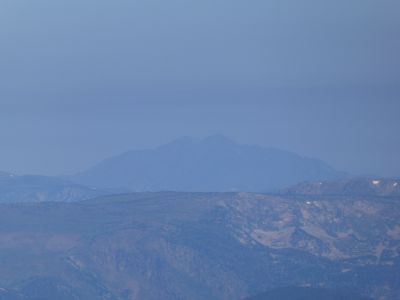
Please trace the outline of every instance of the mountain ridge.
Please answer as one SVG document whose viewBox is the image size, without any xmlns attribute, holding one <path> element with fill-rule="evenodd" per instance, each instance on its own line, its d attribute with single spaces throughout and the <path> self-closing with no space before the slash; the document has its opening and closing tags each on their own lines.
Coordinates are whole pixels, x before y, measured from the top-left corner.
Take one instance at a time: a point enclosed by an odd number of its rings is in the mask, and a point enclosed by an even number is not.
<svg viewBox="0 0 400 300">
<path fill-rule="evenodd" d="M 2 172 L 0 174 L 0 202 L 60 202 L 71 202 L 85 200 L 105 194 L 106 192 L 91 188 L 60 178 L 40 175 L 15 175 L 10 173 Z"/>
<path fill-rule="evenodd" d="M 370 196 L 393 197 L 400 197 L 400 179 L 394 178 L 370 177 L 353 177 L 351 178 L 329 181 L 323 181 L 303 182 L 282 190 L 280 194 L 295 195 L 313 196 L 324 195 L 359 196 Z"/>
<path fill-rule="evenodd" d="M 171 190 L 178 191 L 222 192 L 230 191 L 265 192 L 284 187 L 306 180 L 338 178 L 345 175 L 318 159 L 303 157 L 291 152 L 278 149 L 251 145 L 241 145 L 221 135 L 215 135 L 202 139 L 184 137 L 152 149 L 127 151 L 119 155 L 107 158 L 86 171 L 80 173 L 70 177 L 72 181 L 86 185 L 102 188 L 127 188 L 134 192 Z"/>
<path fill-rule="evenodd" d="M 106 299 L 110 300 L 155 299 L 173 300 L 178 299 L 228 299 L 237 300 L 285 286 L 301 286 L 322 287 L 335 290 L 346 289 L 378 299 L 396 300 L 399 294 L 398 277 L 400 261 L 400 228 L 398 224 L 400 208 L 398 199 L 370 197 L 315 197 L 311 199 L 251 193 L 160 193 L 138 193 L 106 196 L 85 201 L 69 203 L 32 203 L 0 204 L 0 251 L 6 259 L 0 260 L 0 295 L 35 295 L 35 299 Z"/>
</svg>

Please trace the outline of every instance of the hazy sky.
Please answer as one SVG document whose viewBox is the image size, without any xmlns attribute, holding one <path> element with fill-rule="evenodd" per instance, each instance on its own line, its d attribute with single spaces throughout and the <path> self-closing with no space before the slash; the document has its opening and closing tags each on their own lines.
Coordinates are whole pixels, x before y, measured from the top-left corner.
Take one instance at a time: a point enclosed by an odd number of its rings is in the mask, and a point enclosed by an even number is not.
<svg viewBox="0 0 400 300">
<path fill-rule="evenodd" d="M 196 1 L 170 0 L 109 0 L 2 0 L 0 6 L 0 170 L 21 173 L 61 174 L 79 171 L 106 157 L 131 149 L 156 146 L 183 135 L 199 137 L 219 133 L 241 142 L 277 147 L 325 160 L 336 168 L 359 174 L 370 173 L 400 177 L 400 0 L 373 0 L 305 1 L 299 0 L 202 0 Z"/>
</svg>

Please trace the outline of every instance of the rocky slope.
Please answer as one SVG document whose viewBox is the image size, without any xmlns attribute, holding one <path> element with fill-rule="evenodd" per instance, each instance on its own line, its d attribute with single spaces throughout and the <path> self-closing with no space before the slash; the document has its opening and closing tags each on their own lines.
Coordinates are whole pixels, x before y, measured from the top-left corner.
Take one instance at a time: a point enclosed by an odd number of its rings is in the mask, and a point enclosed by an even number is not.
<svg viewBox="0 0 400 300">
<path fill-rule="evenodd" d="M 329 289 L 320 288 L 300 287 L 285 287 L 283 288 L 279 288 L 244 299 L 245 300 L 308 300 L 312 299 L 319 300 L 371 300 L 371 298 L 359 295 L 350 291 L 333 290 Z"/>
<path fill-rule="evenodd" d="M 346 289 L 378 299 L 397 299 L 400 292 L 400 202 L 395 198 L 334 196 L 276 196 L 242 193 L 205 194 L 199 193 L 145 193 L 105 197 L 78 203 L 0 204 L 0 296 L 6 292 L 18 297 L 33 295 L 39 299 L 240 299 L 282 286 L 308 286 L 335 289 Z"/>
<path fill-rule="evenodd" d="M 296 185 L 287 189 L 283 190 L 282 194 L 307 195 L 346 195 L 371 196 L 394 197 L 400 197 L 400 179 L 390 178 L 371 178 L 363 177 L 361 178 L 352 178 L 333 181 L 327 181 L 305 182 Z"/>
</svg>

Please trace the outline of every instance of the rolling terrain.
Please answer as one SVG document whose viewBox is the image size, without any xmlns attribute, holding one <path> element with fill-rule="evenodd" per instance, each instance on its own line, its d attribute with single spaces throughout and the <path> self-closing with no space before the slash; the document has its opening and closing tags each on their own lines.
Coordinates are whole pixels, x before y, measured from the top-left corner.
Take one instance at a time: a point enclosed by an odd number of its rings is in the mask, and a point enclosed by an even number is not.
<svg viewBox="0 0 400 300">
<path fill-rule="evenodd" d="M 50 201 L 55 202 L 71 202 L 85 200 L 102 195 L 107 194 L 106 191 L 91 188 L 62 179 L 56 177 L 52 177 L 36 175 L 26 175 L 20 176 L 4 172 L 0 172 L 0 203 L 25 202 L 46 202 Z"/>
<path fill-rule="evenodd" d="M 351 178 L 339 180 L 329 181 L 304 182 L 283 190 L 281 194 L 304 195 L 328 195 L 355 196 L 353 195 L 362 196 L 367 196 L 400 197 L 400 179 L 392 178 L 378 178 L 360 177 L 358 178 Z"/>
<path fill-rule="evenodd" d="M 107 196 L 76 203 L 17 203 L 0 205 L 0 299 L 118 299 L 241 299 L 282 287 L 312 287 L 339 290 L 347 290 L 376 299 L 400 299 L 400 203 L 397 197 L 301 195 L 273 195 L 246 193 L 164 193 L 142 193 Z"/>
</svg>

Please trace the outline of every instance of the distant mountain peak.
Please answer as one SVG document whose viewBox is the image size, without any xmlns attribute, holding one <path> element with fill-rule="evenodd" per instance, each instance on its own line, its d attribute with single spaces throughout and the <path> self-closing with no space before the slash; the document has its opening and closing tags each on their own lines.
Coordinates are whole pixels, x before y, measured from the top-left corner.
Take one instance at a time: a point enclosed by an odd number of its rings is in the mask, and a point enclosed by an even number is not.
<svg viewBox="0 0 400 300">
<path fill-rule="evenodd" d="M 221 134 L 215 134 L 202 139 L 202 143 L 209 143 L 231 145 L 236 145 L 237 143 L 232 140 Z"/>
<path fill-rule="evenodd" d="M 268 148 L 239 144 L 220 134 L 201 138 L 183 137 L 151 150 L 131 151 L 103 161 L 86 171 L 71 178 L 76 182 L 98 188 L 126 188 L 132 191 L 166 191 L 222 192 L 227 191 L 264 192 L 278 189 L 304 181 L 334 179 L 341 177 L 343 173 L 335 170 L 323 162 L 319 160 L 302 157 L 294 153 L 273 148 Z"/>
<path fill-rule="evenodd" d="M 215 134 L 203 138 L 199 138 L 187 136 L 183 136 L 176 139 L 165 145 L 159 146 L 162 147 L 170 145 L 178 145 L 178 146 L 182 145 L 205 144 L 224 144 L 237 145 L 237 143 L 232 140 L 221 134 Z"/>
<path fill-rule="evenodd" d="M 166 144 L 162 145 L 156 148 L 161 148 L 171 146 L 171 145 L 178 146 L 197 143 L 201 140 L 200 139 L 188 136 L 184 136 L 177 138 Z"/>
<path fill-rule="evenodd" d="M 239 146 L 240 147 L 241 145 L 221 134 L 217 134 L 209 136 L 203 138 L 199 138 L 187 136 L 180 137 L 164 145 L 158 147 L 155 149 L 180 149 L 180 150 L 189 148 L 203 147 L 222 148 Z"/>
</svg>

